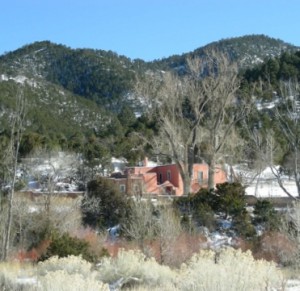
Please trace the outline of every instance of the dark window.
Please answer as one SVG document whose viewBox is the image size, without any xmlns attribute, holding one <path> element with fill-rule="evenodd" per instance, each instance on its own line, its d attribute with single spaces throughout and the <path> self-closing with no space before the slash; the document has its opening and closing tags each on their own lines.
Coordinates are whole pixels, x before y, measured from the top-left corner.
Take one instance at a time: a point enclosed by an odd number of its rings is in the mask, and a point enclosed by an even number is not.
<svg viewBox="0 0 300 291">
<path fill-rule="evenodd" d="M 159 184 L 162 184 L 163 179 L 162 178 L 162 173 L 159 173 Z"/>
<path fill-rule="evenodd" d="M 198 182 L 199 184 L 203 183 L 203 172 L 202 171 L 198 171 Z"/>
</svg>

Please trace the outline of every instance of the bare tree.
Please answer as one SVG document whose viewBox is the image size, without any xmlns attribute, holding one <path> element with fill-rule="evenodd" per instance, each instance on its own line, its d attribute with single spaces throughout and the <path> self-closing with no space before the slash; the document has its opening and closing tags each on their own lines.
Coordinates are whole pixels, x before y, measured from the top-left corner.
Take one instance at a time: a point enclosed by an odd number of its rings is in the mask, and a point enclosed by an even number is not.
<svg viewBox="0 0 300 291">
<path fill-rule="evenodd" d="M 136 241 L 140 248 L 143 253 L 147 253 L 146 244 L 145 246 L 146 241 L 150 241 L 150 240 L 154 239 L 157 227 L 156 219 L 155 221 L 154 216 L 154 207 L 150 200 L 143 200 L 138 198 L 136 201 L 132 201 L 130 207 L 130 211 L 128 223 L 125 223 L 122 227 L 126 236 Z"/>
<path fill-rule="evenodd" d="M 180 218 L 179 216 L 171 206 L 165 206 L 160 208 L 159 212 L 159 216 L 157 222 L 157 239 L 159 240 L 160 256 L 160 264 L 165 264 L 163 263 L 169 264 L 173 261 L 177 261 L 174 258 L 175 253 L 174 252 L 174 245 L 176 241 L 179 237 L 183 230 L 182 230 Z"/>
<path fill-rule="evenodd" d="M 203 109 L 207 101 L 201 91 L 199 78 L 196 74 L 189 74 L 180 78 L 176 73 L 164 72 L 159 75 L 149 75 L 146 79 L 137 83 L 136 90 L 137 94 L 142 97 L 149 103 L 149 107 L 152 109 L 151 113 L 158 122 L 160 130 L 158 140 L 152 141 L 157 155 L 164 156 L 175 162 L 180 172 L 183 181 L 185 194 L 190 193 L 190 187 L 194 160 L 197 145 L 200 139 L 200 134 L 199 125 L 203 115 Z M 194 73 L 193 62 L 191 61 L 188 67 Z"/>
<path fill-rule="evenodd" d="M 206 57 L 200 58 L 187 59 L 186 74 L 180 75 L 168 72 L 164 72 L 159 75 L 155 74 L 148 75 L 146 80 L 137 83 L 136 89 L 137 95 L 145 98 L 158 122 L 160 131 L 159 139 L 156 143 L 157 154 L 169 157 L 178 167 L 183 181 L 185 194 L 190 193 L 191 178 L 193 174 L 193 165 L 198 158 L 202 157 L 204 152 L 200 153 L 200 144 L 203 140 L 206 146 L 205 157 L 209 165 L 209 187 L 214 188 L 214 176 L 217 156 L 223 148 L 233 127 L 246 113 L 245 107 L 241 102 L 237 103 L 234 95 L 239 87 L 236 67 L 231 64 L 226 56 L 212 52 L 208 52 Z M 239 106 L 238 111 L 235 105 Z"/>
<path fill-rule="evenodd" d="M 147 247 L 146 242 L 156 241 L 158 245 L 161 263 L 171 263 L 174 259 L 174 244 L 182 232 L 182 229 L 179 215 L 175 211 L 172 206 L 168 205 L 161 206 L 163 205 L 154 206 L 150 200 L 136 199 L 138 200 L 133 201 L 131 207 L 129 223 L 123 225 L 124 232 L 129 238 L 138 242 L 140 248 L 143 253 L 149 256 L 154 256 Z"/>
<path fill-rule="evenodd" d="M 289 191 L 284 182 L 284 177 L 287 173 L 295 182 L 297 190 L 297 198 L 300 199 L 300 125 L 300 89 L 298 81 L 289 81 L 287 82 L 281 82 L 281 88 L 282 106 L 275 108 L 275 119 L 287 144 L 287 153 L 283 162 L 280 168 L 271 167 L 274 175 L 283 191 L 291 198 L 295 199 L 295 195 Z"/>
<path fill-rule="evenodd" d="M 284 249 L 278 254 L 282 257 L 281 259 L 286 262 L 290 263 L 296 270 L 300 269 L 300 201 L 294 201 L 292 205 L 288 207 L 284 217 L 283 222 L 281 226 L 281 232 L 286 235 L 289 239 L 293 246 L 288 254 L 286 253 Z"/>
<path fill-rule="evenodd" d="M 63 188 L 64 184 L 63 181 L 67 180 L 71 181 L 75 176 L 80 163 L 76 154 L 72 153 L 64 152 L 60 152 L 57 150 L 50 150 L 41 148 L 36 150 L 30 155 L 23 159 L 22 160 L 23 166 L 26 171 L 28 176 L 33 177 L 34 181 L 40 186 L 42 192 L 44 192 L 44 206 L 47 214 L 49 212 L 51 205 L 51 199 L 57 196 L 58 190 L 63 191 L 68 190 Z M 65 184 L 66 187 L 70 185 Z"/>
<path fill-rule="evenodd" d="M 248 111 L 248 107 L 242 100 L 238 100 L 236 94 L 240 84 L 237 73 L 237 65 L 230 63 L 229 58 L 223 54 L 218 54 L 212 50 L 202 61 L 202 67 L 204 67 L 206 71 L 206 76 L 201 83 L 201 91 L 207 101 L 204 110 L 205 114 L 203 118 L 203 125 L 206 133 L 204 142 L 205 148 L 204 156 L 209 166 L 209 177 L 208 186 L 211 190 L 215 186 L 214 175 L 216 168 L 216 162 L 226 143 L 234 126 L 246 116 Z"/>
<path fill-rule="evenodd" d="M 256 179 L 256 188 L 255 193 L 257 193 L 258 187 L 261 180 L 261 175 L 264 170 L 268 167 L 274 171 L 277 169 L 274 166 L 275 160 L 282 156 L 282 149 L 276 141 L 276 132 L 272 129 L 267 129 L 256 124 L 253 125 L 253 119 L 252 121 L 247 118 L 243 122 L 243 129 L 244 133 L 247 137 L 247 141 L 243 149 L 247 159 L 251 160 L 249 163 L 252 171 L 247 171 L 242 179 L 243 184 L 248 185 L 252 184 Z"/>
<path fill-rule="evenodd" d="M 7 176 L 5 180 L 9 182 L 8 203 L 7 216 L 6 218 L 3 239 L 2 252 L 2 260 L 6 260 L 10 246 L 11 231 L 12 225 L 14 200 L 15 188 L 17 181 L 17 175 L 19 152 L 20 144 L 22 136 L 24 129 L 24 123 L 26 111 L 26 104 L 24 95 L 22 90 L 17 92 L 16 101 L 16 107 L 14 112 L 11 116 L 11 132 L 10 141 L 6 149 L 5 158 L 6 159 L 3 164 L 6 167 L 5 172 Z"/>
</svg>

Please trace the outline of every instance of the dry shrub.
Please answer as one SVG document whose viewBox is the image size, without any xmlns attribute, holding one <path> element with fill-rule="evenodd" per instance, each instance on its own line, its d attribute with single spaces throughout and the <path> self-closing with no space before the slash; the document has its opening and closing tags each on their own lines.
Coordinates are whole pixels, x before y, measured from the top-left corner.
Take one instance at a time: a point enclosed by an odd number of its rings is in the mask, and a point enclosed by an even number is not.
<svg viewBox="0 0 300 291">
<path fill-rule="evenodd" d="M 106 283 L 115 284 L 119 281 L 121 285 L 139 285 L 146 286 L 149 288 L 161 286 L 161 290 L 164 290 L 164 286 L 168 286 L 173 285 L 173 291 L 176 278 L 176 273 L 166 266 L 159 265 L 154 258 L 148 258 L 139 251 L 128 250 L 130 251 L 120 250 L 116 258 L 105 258 L 103 259 L 99 268 L 99 279 Z"/>
<path fill-rule="evenodd" d="M 180 267 L 181 264 L 185 262 L 191 258 L 193 254 L 198 253 L 202 248 L 203 250 L 206 240 L 206 238 L 200 235 L 194 234 L 190 234 L 182 232 L 175 240 L 162 244 L 161 240 L 157 239 L 151 242 L 145 244 L 149 254 L 151 254 L 159 263 L 173 267 Z"/>
<path fill-rule="evenodd" d="M 111 241 L 109 240 L 105 241 L 104 245 L 106 250 L 107 250 L 111 257 L 114 258 L 118 256 L 119 251 L 124 250 L 128 251 L 131 250 L 137 251 L 141 251 L 140 247 L 138 243 L 139 242 L 129 240 L 122 238 L 124 239 L 118 239 L 115 241 Z M 152 246 L 153 242 L 151 241 L 145 241 L 145 249 L 147 249 L 149 253 L 151 253 L 155 258 L 155 255 L 152 250 Z"/>
<path fill-rule="evenodd" d="M 182 278 L 179 282 L 179 290 L 217 290 L 221 291 L 234 290 L 247 290 L 251 291 L 268 290 L 272 288 L 281 288 L 283 283 L 283 278 L 281 274 L 277 269 L 275 264 L 262 260 L 255 260 L 250 251 L 244 252 L 230 248 L 229 248 L 217 253 L 210 251 L 202 251 L 198 254 L 193 256 L 191 260 L 187 265 L 183 265 L 180 272 Z"/>
<path fill-rule="evenodd" d="M 47 291 L 59 290 L 60 291 L 68 291 L 72 290 L 81 291 L 109 291 L 109 286 L 90 277 L 85 277 L 81 274 L 77 273 L 71 274 L 63 270 L 53 271 L 48 273 L 41 277 L 39 277 L 39 286 L 38 290 Z"/>
<path fill-rule="evenodd" d="M 64 197 L 54 196 L 51 199 L 51 205 L 48 214 L 49 219 L 51 222 L 53 227 L 58 230 L 62 233 L 69 232 L 73 232 L 81 227 L 82 216 L 80 208 L 81 197 L 76 198 L 76 199 Z"/>
<path fill-rule="evenodd" d="M 34 269 L 32 265 L 30 264 L 26 264 L 18 262 L 2 262 L 4 263 L 0 263 L 0 290 L 7 291 L 21 291 L 32 290 L 32 286 L 23 284 L 17 279 L 21 278 L 32 277 L 34 273 Z"/>
<path fill-rule="evenodd" d="M 255 260 L 250 252 L 245 252 L 228 248 L 217 253 L 210 250 L 204 250 L 194 255 L 188 263 L 182 265 L 180 269 L 174 269 L 158 264 L 154 258 L 148 258 L 139 251 L 129 250 L 131 251 L 120 250 L 116 258 L 103 258 L 97 270 L 93 269 L 93 265 L 79 257 L 71 256 L 64 258 L 53 257 L 46 261 L 38 263 L 36 269 L 33 273 L 37 274 L 37 285 L 31 286 L 33 290 L 58 290 L 62 291 L 77 290 L 109 290 L 109 283 L 111 290 L 119 290 L 119 288 L 130 290 L 162 290 L 169 291 L 200 290 L 236 291 L 284 290 L 283 276 L 274 263 L 263 260 Z M 6 274 L 3 281 L 0 275 L 0 284 L 4 281 L 10 289 L 0 289 L 3 290 L 18 290 L 16 285 L 12 285 L 19 273 L 19 264 L 15 269 L 11 267 L 9 272 L 5 271 L 6 264 L 1 264 L 0 269 L 0 274 Z"/>
<path fill-rule="evenodd" d="M 19 286 L 16 284 L 14 280 L 13 280 L 5 274 L 4 273 L 0 273 L 0 290 L 7 291 L 5 290 L 10 291 L 18 290 Z"/>
<path fill-rule="evenodd" d="M 232 291 L 247 290 L 251 291 L 256 290 L 271 290 L 271 288 L 282 288 L 284 283 L 282 273 L 277 269 L 275 264 L 262 260 L 255 260 L 250 252 L 245 252 L 228 248 L 218 253 L 206 250 L 194 255 L 188 263 L 182 265 L 180 269 L 170 269 L 169 267 L 160 265 L 152 258 L 148 258 L 139 251 L 127 251 L 121 250 L 116 258 L 104 258 L 99 269 L 99 278 L 103 281 L 119 287 L 124 286 L 132 290 L 147 290 L 151 289 L 156 290 L 209 290 Z"/>
<path fill-rule="evenodd" d="M 106 236 L 103 234 L 97 234 L 97 232 L 93 229 L 89 227 L 85 228 L 81 227 L 71 233 L 72 236 L 84 241 L 88 243 L 89 247 L 88 248 L 89 252 L 93 254 L 97 254 L 98 258 L 104 255 L 108 255 L 110 254 L 106 248 L 105 246 Z"/>
<path fill-rule="evenodd" d="M 72 255 L 67 257 L 59 258 L 56 256 L 54 256 L 45 261 L 41 262 L 38 263 L 37 270 L 38 275 L 39 275 L 43 276 L 49 272 L 53 272 L 59 270 L 63 270 L 67 272 L 69 274 L 80 274 L 86 277 L 90 276 L 91 275 L 92 265 L 91 263 L 85 260 L 80 256 L 72 256 Z"/>
<path fill-rule="evenodd" d="M 92 291 L 95 290 L 109 290 L 108 286 L 100 282 L 96 278 L 97 273 L 92 270 L 93 265 L 90 263 L 84 260 L 79 256 L 71 256 L 63 258 L 59 258 L 55 256 L 43 262 L 39 262 L 37 268 L 38 279 L 40 287 L 40 290 L 47 291 L 58 290 L 62 291 L 77 290 L 87 291 L 86 290 Z"/>
<path fill-rule="evenodd" d="M 38 261 L 39 255 L 36 250 L 35 248 L 34 248 L 29 251 L 20 250 L 17 254 L 16 259 L 17 261 L 22 262 L 34 262 Z"/>
<path fill-rule="evenodd" d="M 273 261 L 285 265 L 292 260 L 292 259 L 297 253 L 297 246 L 294 242 L 290 240 L 288 236 L 283 233 L 277 232 L 269 232 L 271 233 L 266 233 L 261 237 L 257 252 L 254 254 L 256 258 L 262 258 L 269 261 Z"/>
<path fill-rule="evenodd" d="M 205 243 L 207 240 L 204 236 L 195 234 L 181 233 L 181 235 L 175 240 L 171 246 L 170 244 L 168 251 L 165 255 L 165 258 L 164 263 L 172 267 L 178 267 L 183 263 L 190 259 L 194 254 L 199 252 L 201 248 L 205 245 Z"/>
<path fill-rule="evenodd" d="M 50 203 L 49 208 L 46 212 L 43 200 L 45 198 L 45 194 L 41 194 L 35 199 L 31 199 L 18 193 L 13 205 L 13 225 L 10 245 L 12 253 L 11 255 L 18 256 L 13 254 L 22 250 L 30 250 L 29 254 L 23 251 L 19 255 L 19 259 L 28 259 L 37 260 L 32 250 L 31 252 L 32 247 L 37 247 L 44 238 L 45 233 L 51 229 L 56 229 L 61 233 L 72 232 L 81 227 L 81 223 L 80 198 L 72 199 L 73 198 L 59 197 L 54 195 L 50 197 Z M 1 235 L 1 223 L 0 225 L 0 237 Z"/>
<path fill-rule="evenodd" d="M 142 251 L 146 257 L 154 257 L 156 260 L 158 262 L 171 267 L 178 267 L 192 257 L 193 254 L 197 253 L 201 249 L 205 248 L 206 243 L 206 239 L 204 236 L 195 234 L 190 234 L 183 232 L 174 240 L 163 245 L 163 249 L 161 245 L 162 243 L 159 239 L 151 240 L 145 240 L 144 242 L 143 251 L 139 246 L 138 242 L 134 241 L 130 241 L 125 239 L 118 239 L 117 241 L 111 242 L 107 241 L 104 245 L 111 257 L 117 257 L 120 250 L 127 250 Z M 164 252 L 162 257 L 161 252 Z"/>
<path fill-rule="evenodd" d="M 51 242 L 49 239 L 44 239 L 46 240 L 43 240 L 35 247 L 27 251 L 23 250 L 18 251 L 17 255 L 16 255 L 15 259 L 20 262 L 37 262 L 40 258 L 47 250 Z"/>
</svg>

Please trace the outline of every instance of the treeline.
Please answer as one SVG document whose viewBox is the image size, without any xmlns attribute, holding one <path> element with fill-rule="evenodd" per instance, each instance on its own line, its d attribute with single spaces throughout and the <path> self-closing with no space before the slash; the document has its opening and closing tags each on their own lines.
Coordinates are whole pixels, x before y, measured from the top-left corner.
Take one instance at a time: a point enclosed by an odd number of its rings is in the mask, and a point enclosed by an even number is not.
<svg viewBox="0 0 300 291">
<path fill-rule="evenodd" d="M 261 82 L 262 86 L 258 86 L 261 88 L 261 96 L 263 96 L 265 100 L 269 100 L 273 98 L 274 91 L 280 92 L 280 82 L 292 80 L 299 81 L 300 77 L 300 51 L 292 53 L 286 52 L 282 53 L 279 57 L 270 58 L 261 64 L 251 69 L 247 69 L 242 76 L 244 80 L 244 87 L 251 86 L 255 83 Z M 255 92 L 259 93 L 258 90 Z"/>
</svg>

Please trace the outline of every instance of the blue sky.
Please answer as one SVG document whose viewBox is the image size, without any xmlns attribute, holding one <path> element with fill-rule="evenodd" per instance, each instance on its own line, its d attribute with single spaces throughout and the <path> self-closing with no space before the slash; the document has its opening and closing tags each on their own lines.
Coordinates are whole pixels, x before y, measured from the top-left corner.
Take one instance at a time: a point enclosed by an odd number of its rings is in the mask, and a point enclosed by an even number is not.
<svg viewBox="0 0 300 291">
<path fill-rule="evenodd" d="M 211 42 L 226 38 L 241 36 L 249 34 L 264 34 L 300 46 L 300 0 L 181 0 L 3 0 L 0 6 L 0 54 L 17 49 L 25 45 L 36 41 L 47 40 L 74 48 L 89 48 L 110 50 L 133 59 L 138 58 L 146 60 L 152 60 L 192 51 Z"/>
</svg>

